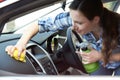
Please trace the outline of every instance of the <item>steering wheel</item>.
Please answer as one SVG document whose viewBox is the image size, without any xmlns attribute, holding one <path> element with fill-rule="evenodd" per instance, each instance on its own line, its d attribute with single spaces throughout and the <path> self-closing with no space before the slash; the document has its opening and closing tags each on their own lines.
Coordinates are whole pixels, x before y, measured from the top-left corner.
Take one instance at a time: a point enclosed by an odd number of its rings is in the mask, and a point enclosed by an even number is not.
<svg viewBox="0 0 120 80">
<path fill-rule="evenodd" d="M 63 47 L 64 55 L 63 53 L 65 61 L 71 66 L 80 70 L 84 73 L 87 73 L 83 66 L 81 56 L 78 54 L 74 52 L 77 50 L 76 44 L 79 43 L 83 42 L 82 41 L 82 40 L 79 34 L 74 31 L 70 28 L 68 28 L 67 31 L 67 39 Z"/>
<path fill-rule="evenodd" d="M 65 30 L 59 30 L 52 35 L 47 39 L 47 49 L 48 53 L 53 54 L 57 53 L 57 52 L 61 47 L 62 49 L 63 44 L 64 46 L 64 42 L 66 39 L 66 33 L 67 29 L 63 29 Z"/>
</svg>

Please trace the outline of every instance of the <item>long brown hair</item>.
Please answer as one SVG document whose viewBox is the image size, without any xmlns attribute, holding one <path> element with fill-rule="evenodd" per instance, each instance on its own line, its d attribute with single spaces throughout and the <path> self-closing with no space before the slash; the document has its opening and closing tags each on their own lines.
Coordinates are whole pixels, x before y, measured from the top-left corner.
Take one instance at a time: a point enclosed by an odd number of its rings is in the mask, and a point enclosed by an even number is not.
<svg viewBox="0 0 120 80">
<path fill-rule="evenodd" d="M 112 53 L 112 50 L 117 46 L 118 42 L 119 30 L 118 32 L 119 26 L 120 22 L 119 24 L 120 15 L 114 12 L 110 11 L 105 8 L 104 7 L 103 16 L 101 18 L 101 22 L 103 30 L 103 36 L 102 34 L 103 42 L 102 51 L 101 51 L 103 54 L 104 65 L 108 63 L 109 61 L 109 59 Z"/>
</svg>

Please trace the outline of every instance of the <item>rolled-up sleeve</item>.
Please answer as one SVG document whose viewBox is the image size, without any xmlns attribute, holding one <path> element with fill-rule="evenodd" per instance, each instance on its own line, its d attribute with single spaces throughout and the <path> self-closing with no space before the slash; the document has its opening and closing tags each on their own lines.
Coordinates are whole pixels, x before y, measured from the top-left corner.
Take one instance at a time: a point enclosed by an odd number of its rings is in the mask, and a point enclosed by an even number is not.
<svg viewBox="0 0 120 80">
<path fill-rule="evenodd" d="M 50 31 L 54 31 L 61 30 L 65 28 L 67 28 L 71 26 L 72 26 L 72 19 L 70 17 L 69 12 L 64 12 L 62 13 L 61 13 L 56 16 L 52 17 L 42 18 L 38 20 L 39 30 L 40 34 L 42 32 Z"/>
</svg>

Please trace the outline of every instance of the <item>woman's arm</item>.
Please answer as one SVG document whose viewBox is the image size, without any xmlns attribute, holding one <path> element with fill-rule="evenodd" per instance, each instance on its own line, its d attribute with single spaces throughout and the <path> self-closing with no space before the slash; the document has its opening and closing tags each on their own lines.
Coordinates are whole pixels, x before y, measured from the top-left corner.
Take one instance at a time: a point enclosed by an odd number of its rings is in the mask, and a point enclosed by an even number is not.
<svg viewBox="0 0 120 80">
<path fill-rule="evenodd" d="M 71 20 L 69 12 L 63 12 L 59 14 L 58 14 L 55 16 L 51 17 L 43 18 L 38 21 L 38 26 L 39 24 L 40 28 L 39 32 L 52 31 L 62 30 L 67 28 L 71 26 L 72 26 L 72 18 Z"/>
<path fill-rule="evenodd" d="M 26 27 L 21 37 L 17 43 L 15 44 L 17 45 L 10 45 L 6 47 L 5 52 L 6 50 L 8 54 L 12 56 L 13 56 L 13 53 L 16 48 L 18 51 L 18 56 L 20 56 L 22 52 L 25 52 L 27 43 L 31 38 L 32 37 L 38 32 L 38 22 L 33 22 L 35 23 L 32 23 Z"/>
<path fill-rule="evenodd" d="M 53 31 L 54 31 L 66 28 L 66 27 L 70 27 L 72 23 L 71 19 L 69 15 L 69 13 L 61 13 L 56 16 L 53 17 L 55 18 L 49 17 L 46 19 L 42 19 L 37 22 L 32 23 L 26 27 L 26 28 L 23 33 L 23 34 L 19 40 L 16 44 L 17 45 L 12 46 L 14 45 L 11 45 L 6 47 L 6 52 L 7 50 L 8 54 L 12 56 L 13 51 L 17 48 L 19 52 L 18 56 L 20 56 L 20 55 L 24 50 L 25 52 L 25 48 L 29 40 L 38 32 Z"/>
<path fill-rule="evenodd" d="M 38 26 L 38 22 L 33 22 L 35 23 L 30 23 L 32 24 L 28 25 L 28 28 L 27 26 L 23 33 L 21 38 L 19 40 L 16 45 L 21 45 L 26 46 L 27 43 L 31 38 L 32 37 L 39 31 Z"/>
</svg>

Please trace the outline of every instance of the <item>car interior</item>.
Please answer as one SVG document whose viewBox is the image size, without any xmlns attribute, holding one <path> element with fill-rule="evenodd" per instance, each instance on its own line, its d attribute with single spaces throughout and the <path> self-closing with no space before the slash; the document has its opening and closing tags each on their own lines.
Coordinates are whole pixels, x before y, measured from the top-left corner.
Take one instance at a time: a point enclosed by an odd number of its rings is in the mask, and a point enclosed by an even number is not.
<svg viewBox="0 0 120 80">
<path fill-rule="evenodd" d="M 75 53 L 76 48 L 76 44 L 74 43 L 81 43 L 82 41 L 79 35 L 75 32 L 70 29 L 72 28 L 64 29 L 66 30 L 61 30 L 54 32 L 51 31 L 42 33 L 38 33 L 33 37 L 31 38 L 26 47 L 26 54 L 25 59 L 26 57 L 26 62 L 22 62 L 18 61 L 13 58 L 10 57 L 5 51 L 6 46 L 11 45 L 15 45 L 22 35 L 22 31 L 23 32 L 25 27 L 31 23 L 38 20 L 38 15 L 35 19 L 28 22 L 26 21 L 25 23 L 25 20 L 23 16 L 30 14 L 34 12 L 41 12 L 37 14 L 39 14 L 43 12 L 45 12 L 43 14 L 39 15 L 39 18 L 45 17 L 46 16 L 53 15 L 54 12 L 58 12 L 59 9 L 67 12 L 69 4 L 70 4 L 72 0 L 16 0 L 15 2 L 2 6 L 2 3 L 6 3 L 8 1 L 6 0 L 2 1 L 4 2 L 0 2 L 0 28 L 0 76 L 11 76 L 30 75 L 89 75 L 85 70 L 81 61 L 81 56 Z M 120 0 L 102 0 L 106 7 L 113 11 L 120 13 Z M 41 10 L 52 6 L 54 5 L 58 5 L 58 6 L 48 10 L 48 13 L 46 9 L 46 11 L 43 11 Z M 18 18 L 21 18 L 21 22 L 18 23 L 20 24 L 16 26 L 15 23 L 15 19 L 17 22 Z M 36 14 L 32 14 L 35 15 L 37 15 Z M 29 15 L 29 17 L 28 20 L 30 17 Z"/>
</svg>

